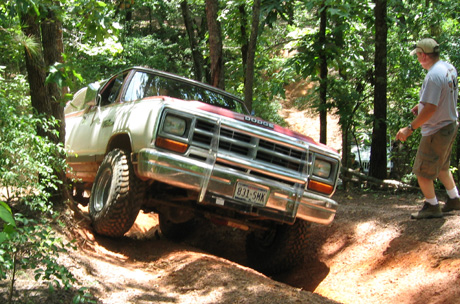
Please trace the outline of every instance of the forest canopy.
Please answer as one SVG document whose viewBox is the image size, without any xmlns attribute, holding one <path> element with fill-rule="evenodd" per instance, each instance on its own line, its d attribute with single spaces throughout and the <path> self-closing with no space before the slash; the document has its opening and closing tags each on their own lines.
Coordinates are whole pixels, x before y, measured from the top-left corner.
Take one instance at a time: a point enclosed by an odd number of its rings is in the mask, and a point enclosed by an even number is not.
<svg viewBox="0 0 460 304">
<path fill-rule="evenodd" d="M 417 95 L 424 72 L 409 53 L 410 47 L 420 38 L 433 37 L 441 44 L 442 58 L 460 67 L 459 30 L 459 3 L 455 1 L 306 1 L 195 1 L 81 0 L 11 1 L 0 3 L 0 63 L 6 82 L 20 74 L 27 75 L 26 54 L 47 53 L 46 41 L 51 39 L 42 27 L 51 21 L 59 26 L 57 33 L 62 44 L 57 61 L 43 63 L 46 81 L 66 90 L 58 98 L 61 106 L 81 87 L 133 65 L 146 66 L 174 73 L 219 86 L 242 97 L 257 116 L 285 125 L 278 113 L 287 85 L 305 79 L 316 84 L 317 91 L 292 101 L 298 109 L 313 108 L 321 115 L 327 113 L 339 115 L 345 146 L 343 152 L 345 166 L 349 163 L 348 149 L 356 142 L 370 146 L 374 117 L 384 117 L 387 137 L 381 145 L 391 145 L 392 135 L 412 118 L 409 110 L 417 101 Z M 377 23 L 377 10 L 384 11 L 387 29 L 385 44 L 386 80 L 386 116 L 374 112 L 376 75 L 376 30 L 383 25 Z M 41 26 L 35 36 L 27 22 Z M 413 135 L 406 148 L 411 150 L 418 137 Z M 328 132 L 324 124 L 322 132 Z"/>
</svg>

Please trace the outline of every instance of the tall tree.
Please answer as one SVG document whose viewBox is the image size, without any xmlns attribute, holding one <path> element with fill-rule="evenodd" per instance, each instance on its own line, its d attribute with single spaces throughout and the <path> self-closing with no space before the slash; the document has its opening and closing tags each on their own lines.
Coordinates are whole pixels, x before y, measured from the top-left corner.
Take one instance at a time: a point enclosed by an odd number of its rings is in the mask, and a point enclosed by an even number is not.
<svg viewBox="0 0 460 304">
<path fill-rule="evenodd" d="M 327 93 L 328 79 L 327 46 L 326 41 L 327 13 L 328 7 L 324 1 L 320 8 L 320 19 L 319 38 L 318 36 L 320 50 L 318 55 L 319 55 L 320 80 L 319 97 L 320 104 L 319 108 L 320 120 L 320 142 L 326 144 L 327 142 Z"/>
<path fill-rule="evenodd" d="M 37 43 L 37 47 L 33 49 L 25 47 L 25 58 L 28 80 L 30 88 L 31 102 L 37 113 L 42 114 L 49 118 L 53 117 L 59 120 L 54 130 L 48 130 L 39 125 L 37 127 L 39 135 L 47 137 L 55 144 L 64 143 L 65 136 L 65 132 L 63 107 L 61 103 L 61 90 L 56 83 L 46 83 L 48 68 L 55 63 L 62 60 L 61 55 L 63 51 L 62 34 L 62 25 L 56 13 L 58 11 L 59 2 L 53 1 L 53 9 L 43 4 L 38 12 L 32 5 L 21 12 L 22 30 L 25 35 L 29 37 L 33 37 Z M 52 193 L 54 202 L 62 202 L 63 188 L 56 190 L 49 189 Z M 55 175 L 59 177 L 64 183 L 66 174 L 60 170 L 62 168 L 55 168 Z M 65 157 L 62 155 L 53 155 L 53 157 Z"/>
<path fill-rule="evenodd" d="M 386 154 L 387 140 L 387 125 L 386 121 L 387 115 L 387 38 L 388 31 L 387 18 L 387 0 L 375 0 L 374 17 L 375 15 L 375 58 L 374 56 L 375 72 L 374 103 L 374 116 L 372 138 L 370 163 L 369 174 L 373 177 L 382 179 L 386 178 L 387 172 L 387 158 Z"/>
<path fill-rule="evenodd" d="M 243 1 L 238 7 L 239 17 L 240 23 L 241 45 L 241 52 L 243 68 L 244 72 L 246 70 L 248 53 L 249 44 L 249 40 L 246 27 L 247 22 L 246 7 L 245 3 Z"/>
<path fill-rule="evenodd" d="M 44 7 L 43 15 L 44 15 L 41 25 L 42 40 L 44 60 L 45 67 L 48 68 L 57 63 L 62 63 L 62 54 L 64 50 L 62 28 L 62 23 L 57 14 L 58 10 L 57 9 L 60 5 L 58 1 L 53 1 L 53 8 L 48 7 Z M 64 144 L 65 136 L 65 126 L 62 96 L 63 91 L 66 88 L 60 88 L 56 82 L 51 81 L 45 84 L 48 95 L 50 98 L 49 102 L 51 106 L 50 108 L 50 112 L 45 112 L 58 120 L 59 124 L 57 128 L 59 132 L 58 137 L 54 142 Z"/>
<path fill-rule="evenodd" d="M 247 107 L 251 111 L 252 109 L 253 90 L 254 80 L 255 56 L 257 47 L 258 31 L 259 27 L 261 0 L 254 0 L 253 8 L 252 21 L 251 33 L 248 47 L 247 51 L 247 55 L 245 72 L 244 95 L 244 101 Z"/>
<path fill-rule="evenodd" d="M 192 53 L 193 62 L 195 79 L 203 82 L 204 71 L 203 70 L 203 63 L 204 61 L 202 53 L 200 51 L 197 40 L 197 35 L 195 35 L 195 25 L 191 16 L 190 9 L 188 4 L 186 0 L 183 0 L 180 5 L 187 33 L 189 40 Z"/>
<path fill-rule="evenodd" d="M 34 38 L 37 43 L 37 48 L 32 48 L 28 46 L 25 47 L 25 58 L 28 80 L 30 88 L 31 100 L 32 106 L 36 109 L 38 113 L 46 113 L 51 114 L 52 112 L 51 99 L 47 92 L 45 85 L 46 77 L 46 73 L 43 52 L 42 50 L 40 37 L 41 37 L 39 22 L 39 17 L 32 8 L 22 13 L 21 20 L 23 26 L 22 30 L 26 36 Z M 40 135 L 46 135 L 45 130 L 40 130 L 40 126 L 38 126 Z"/>
<path fill-rule="evenodd" d="M 25 47 L 25 57 L 28 79 L 31 90 L 30 92 L 32 105 L 39 114 L 44 114 L 49 117 L 53 117 L 62 121 L 58 125 L 55 131 L 60 133 L 56 136 L 55 132 L 45 132 L 45 130 L 39 130 L 43 136 L 47 136 L 55 143 L 64 143 L 65 131 L 63 120 L 62 92 L 56 83 L 47 83 L 46 79 L 49 67 L 54 64 L 62 61 L 63 46 L 62 37 L 62 24 L 57 15 L 59 2 L 54 1 L 52 10 L 49 6 L 42 5 L 39 12 L 32 7 L 28 7 L 21 13 L 21 20 L 23 25 L 22 30 L 25 35 L 34 39 L 37 47 L 31 48 Z"/>
<path fill-rule="evenodd" d="M 210 54 L 211 60 L 211 85 L 223 89 L 225 88 L 224 66 L 223 49 L 221 29 L 220 21 L 219 23 L 218 18 L 218 11 L 219 9 L 218 0 L 206 0 L 206 12 L 209 35 Z"/>
</svg>

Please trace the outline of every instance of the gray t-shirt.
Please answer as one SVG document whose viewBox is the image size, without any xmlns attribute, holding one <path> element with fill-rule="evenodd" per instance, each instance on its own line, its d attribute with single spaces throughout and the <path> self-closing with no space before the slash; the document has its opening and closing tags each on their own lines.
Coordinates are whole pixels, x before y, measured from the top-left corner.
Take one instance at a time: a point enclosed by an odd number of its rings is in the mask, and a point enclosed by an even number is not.
<svg viewBox="0 0 460 304">
<path fill-rule="evenodd" d="M 443 127 L 457 120 L 458 116 L 457 108 L 458 92 L 458 77 L 457 72 L 454 66 L 444 61 L 438 61 L 429 69 L 419 94 L 420 98 L 419 108 L 418 109 L 419 113 L 422 111 L 424 102 L 436 105 L 437 109 L 433 115 L 427 122 L 422 125 L 421 130 L 422 136 L 428 136 L 436 132 Z"/>
</svg>

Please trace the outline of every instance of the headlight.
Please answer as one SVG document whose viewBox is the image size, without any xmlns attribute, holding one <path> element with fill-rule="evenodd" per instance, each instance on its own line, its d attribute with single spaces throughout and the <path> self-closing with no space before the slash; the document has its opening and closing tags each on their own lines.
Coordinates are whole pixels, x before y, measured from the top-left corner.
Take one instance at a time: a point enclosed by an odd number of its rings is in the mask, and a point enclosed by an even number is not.
<svg viewBox="0 0 460 304">
<path fill-rule="evenodd" d="M 181 118 L 177 116 L 169 115 L 167 115 L 164 122 L 163 129 L 164 132 L 170 134 L 178 136 L 183 136 L 185 133 L 187 124 L 185 119 Z"/>
<path fill-rule="evenodd" d="M 315 160 L 313 171 L 313 175 L 323 178 L 327 178 L 330 176 L 332 164 L 326 161 L 317 159 L 318 160 Z"/>
</svg>

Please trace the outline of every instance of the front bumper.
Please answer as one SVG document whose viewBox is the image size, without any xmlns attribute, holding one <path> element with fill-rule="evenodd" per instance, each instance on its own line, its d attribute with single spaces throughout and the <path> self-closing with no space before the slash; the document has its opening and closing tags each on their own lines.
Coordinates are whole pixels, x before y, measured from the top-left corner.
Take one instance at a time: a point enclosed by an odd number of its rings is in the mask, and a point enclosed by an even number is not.
<svg viewBox="0 0 460 304">
<path fill-rule="evenodd" d="M 338 206 L 335 200 L 312 193 L 303 191 L 305 184 L 298 183 L 296 187 L 265 178 L 251 175 L 244 172 L 232 169 L 214 161 L 201 161 L 178 155 L 147 148 L 132 156 L 133 162 L 137 164 L 137 173 L 141 179 L 151 179 L 186 189 L 198 192 L 199 196 L 198 202 L 204 204 L 213 204 L 231 208 L 246 214 L 260 216 L 282 222 L 293 223 L 296 217 L 311 222 L 322 224 L 328 224 L 332 222 Z M 252 185 L 267 190 L 268 197 L 264 205 L 248 203 L 235 198 L 235 188 L 238 182 Z"/>
</svg>

